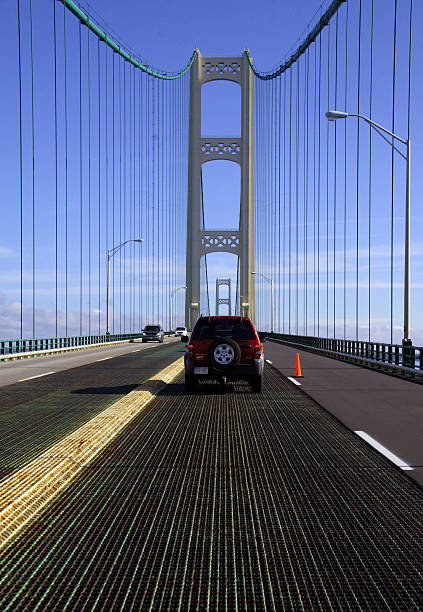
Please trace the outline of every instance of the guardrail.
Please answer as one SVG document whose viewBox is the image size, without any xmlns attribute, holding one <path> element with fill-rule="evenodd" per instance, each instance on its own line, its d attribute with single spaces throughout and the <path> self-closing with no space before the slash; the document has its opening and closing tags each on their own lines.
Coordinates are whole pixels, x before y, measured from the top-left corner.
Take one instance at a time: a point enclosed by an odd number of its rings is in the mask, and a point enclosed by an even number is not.
<svg viewBox="0 0 423 612">
<path fill-rule="evenodd" d="M 406 345 L 389 344 L 385 343 L 325 338 L 265 332 L 259 332 L 262 336 L 288 343 L 312 348 L 316 351 L 335 354 L 342 356 L 350 356 L 365 361 L 396 366 L 413 371 L 423 372 L 423 348 L 414 346 L 412 344 Z"/>
<path fill-rule="evenodd" d="M 114 334 L 106 334 L 49 338 L 12 339 L 4 340 L 0 340 L 0 355 L 7 355 L 17 353 L 22 353 L 47 350 L 67 348 L 78 346 L 87 346 L 93 344 L 97 344 L 127 340 L 130 340 L 141 337 L 141 332 L 136 333 Z M 165 332 L 165 335 L 169 335 L 173 332 Z"/>
</svg>

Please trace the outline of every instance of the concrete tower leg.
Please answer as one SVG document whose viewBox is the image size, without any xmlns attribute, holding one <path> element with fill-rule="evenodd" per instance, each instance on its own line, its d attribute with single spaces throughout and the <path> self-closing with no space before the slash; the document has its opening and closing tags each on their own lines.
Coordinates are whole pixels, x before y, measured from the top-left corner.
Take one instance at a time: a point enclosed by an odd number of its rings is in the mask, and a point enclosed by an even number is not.
<svg viewBox="0 0 423 612">
<path fill-rule="evenodd" d="M 242 316 L 249 316 L 254 323 L 255 317 L 255 284 L 254 277 L 251 273 L 254 269 L 254 206 L 253 183 L 253 75 L 247 58 L 244 53 L 242 68 L 242 110 L 241 114 L 242 128 L 242 152 L 241 175 L 241 204 L 240 219 L 241 239 L 240 276 L 240 312 Z"/>
<path fill-rule="evenodd" d="M 255 311 L 254 276 L 250 274 L 254 269 L 254 213 L 253 190 L 253 87 L 252 72 L 246 55 L 239 57 L 204 57 L 198 52 L 192 65 L 190 74 L 189 161 L 188 194 L 186 275 L 186 299 L 185 316 L 187 328 L 192 328 L 200 313 L 200 266 L 202 256 L 212 252 L 229 252 L 239 256 L 240 310 L 241 316 L 248 316 L 254 321 Z M 201 227 L 201 167 L 204 162 L 225 159 L 238 163 L 241 168 L 240 227 L 232 230 L 207 230 Z M 226 80 L 238 83 L 241 88 L 241 138 L 207 138 L 201 134 L 201 86 L 211 80 Z"/>
<path fill-rule="evenodd" d="M 200 255 L 199 251 L 201 210 L 201 166 L 199 161 L 201 142 L 201 92 L 200 73 L 202 58 L 198 51 L 190 70 L 190 103 L 189 126 L 189 152 L 188 187 L 187 234 L 186 267 L 186 294 L 185 315 L 186 325 L 188 329 L 192 328 L 200 313 Z"/>
</svg>

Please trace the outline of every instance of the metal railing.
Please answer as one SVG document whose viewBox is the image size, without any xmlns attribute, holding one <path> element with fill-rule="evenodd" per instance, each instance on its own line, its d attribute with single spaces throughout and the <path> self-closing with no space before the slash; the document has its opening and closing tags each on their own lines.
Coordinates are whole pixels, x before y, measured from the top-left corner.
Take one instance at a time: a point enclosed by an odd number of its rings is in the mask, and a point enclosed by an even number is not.
<svg viewBox="0 0 423 612">
<path fill-rule="evenodd" d="M 14 339 L 0 340 L 0 355 L 7 355 L 17 353 L 22 353 L 66 348 L 111 342 L 141 338 L 141 332 L 135 333 L 113 334 L 90 335 L 47 338 Z M 172 332 L 165 332 L 165 335 L 169 335 Z"/>
<path fill-rule="evenodd" d="M 295 335 L 263 332 L 263 336 L 285 342 L 303 346 L 310 347 L 318 351 L 336 353 L 343 355 L 348 355 L 366 360 L 395 365 L 416 370 L 423 371 L 423 348 L 410 345 L 405 346 L 387 343 L 337 339 Z"/>
</svg>

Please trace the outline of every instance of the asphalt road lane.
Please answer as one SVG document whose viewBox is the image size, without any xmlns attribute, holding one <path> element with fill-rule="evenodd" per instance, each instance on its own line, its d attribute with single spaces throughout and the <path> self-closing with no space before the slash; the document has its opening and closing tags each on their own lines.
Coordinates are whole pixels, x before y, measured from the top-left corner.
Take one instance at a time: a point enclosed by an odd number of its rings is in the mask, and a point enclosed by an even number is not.
<svg viewBox="0 0 423 612">
<path fill-rule="evenodd" d="M 273 366 L 287 377 L 294 375 L 295 355 L 299 352 L 303 377 L 299 381 L 304 391 L 353 431 L 364 431 L 414 469 L 405 473 L 423 485 L 423 385 L 368 369 L 270 341 L 264 344 L 265 358 L 271 361 Z"/>
<path fill-rule="evenodd" d="M 153 347 L 158 346 L 158 343 L 151 342 L 143 344 L 139 341 L 134 343 L 122 344 L 96 348 L 89 348 L 79 351 L 73 351 L 38 357 L 0 363 L 0 387 L 19 382 L 24 379 L 27 379 L 52 372 L 57 372 L 93 363 L 102 359 L 116 357 L 128 354 L 134 351 L 144 350 Z M 180 342 L 180 340 L 173 337 L 165 337 L 164 343 L 175 342 Z"/>
</svg>

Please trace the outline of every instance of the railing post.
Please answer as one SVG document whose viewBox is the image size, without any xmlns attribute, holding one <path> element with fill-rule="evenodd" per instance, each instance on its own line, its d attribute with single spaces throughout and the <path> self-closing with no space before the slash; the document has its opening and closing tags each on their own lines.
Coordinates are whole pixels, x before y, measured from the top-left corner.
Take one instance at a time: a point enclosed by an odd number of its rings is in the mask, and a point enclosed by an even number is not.
<svg viewBox="0 0 423 612">
<path fill-rule="evenodd" d="M 413 368 L 415 359 L 415 352 L 410 339 L 404 339 L 402 346 L 402 366 Z"/>
</svg>

